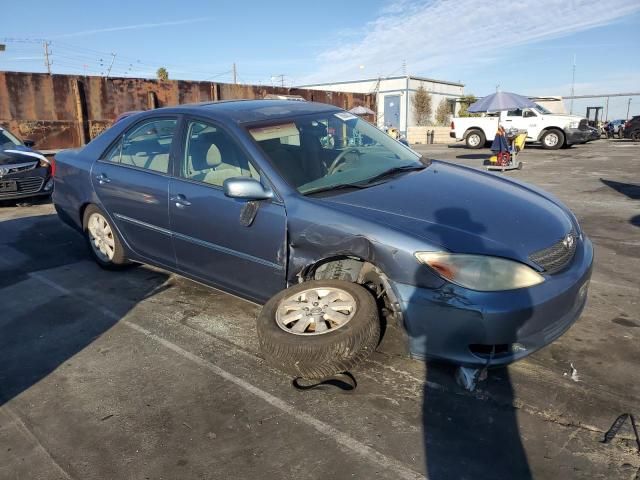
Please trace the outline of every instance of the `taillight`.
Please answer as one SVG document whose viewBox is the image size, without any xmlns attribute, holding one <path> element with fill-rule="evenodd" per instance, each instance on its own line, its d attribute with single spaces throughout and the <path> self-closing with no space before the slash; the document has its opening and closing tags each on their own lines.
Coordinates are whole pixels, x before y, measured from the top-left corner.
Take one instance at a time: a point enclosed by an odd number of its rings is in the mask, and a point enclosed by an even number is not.
<svg viewBox="0 0 640 480">
<path fill-rule="evenodd" d="M 51 176 L 53 177 L 55 173 L 55 162 L 54 158 L 49 158 L 47 159 L 41 159 L 39 162 L 39 166 L 42 167 L 49 167 Z"/>
<path fill-rule="evenodd" d="M 450 129 L 451 127 L 451 130 L 455 130 L 455 126 L 453 120 L 451 123 Z"/>
</svg>

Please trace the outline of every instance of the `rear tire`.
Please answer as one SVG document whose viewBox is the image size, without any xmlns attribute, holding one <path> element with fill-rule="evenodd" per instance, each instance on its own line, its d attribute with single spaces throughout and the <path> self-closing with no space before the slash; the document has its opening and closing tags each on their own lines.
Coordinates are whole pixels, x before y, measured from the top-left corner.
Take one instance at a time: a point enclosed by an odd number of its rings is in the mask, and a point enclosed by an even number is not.
<svg viewBox="0 0 640 480">
<path fill-rule="evenodd" d="M 557 129 L 551 129 L 546 131 L 542 137 L 541 140 L 543 148 L 553 150 L 559 149 L 564 145 L 565 141 L 565 136 L 563 132 Z"/>
<path fill-rule="evenodd" d="M 83 229 L 89 250 L 91 255 L 99 266 L 105 269 L 113 270 L 122 268 L 129 264 L 119 237 L 117 231 L 103 211 L 95 205 L 88 205 L 84 212 L 83 219 Z"/>
<path fill-rule="evenodd" d="M 313 379 L 323 378 L 349 370 L 371 354 L 380 340 L 380 323 L 377 305 L 371 293 L 358 284 L 340 280 L 311 280 L 281 291 L 265 304 L 257 320 L 257 330 L 261 354 L 269 364 L 292 376 Z M 333 302 L 337 304 L 333 307 L 327 307 Z M 336 318 L 342 323 L 334 324 Z M 335 318 L 336 312 L 343 312 Z M 314 315 L 313 310 L 318 310 Z"/>
<path fill-rule="evenodd" d="M 484 133 L 480 130 L 476 129 L 472 129 L 466 134 L 465 140 L 467 148 L 474 149 L 478 149 L 483 147 L 486 143 L 486 139 Z"/>
</svg>

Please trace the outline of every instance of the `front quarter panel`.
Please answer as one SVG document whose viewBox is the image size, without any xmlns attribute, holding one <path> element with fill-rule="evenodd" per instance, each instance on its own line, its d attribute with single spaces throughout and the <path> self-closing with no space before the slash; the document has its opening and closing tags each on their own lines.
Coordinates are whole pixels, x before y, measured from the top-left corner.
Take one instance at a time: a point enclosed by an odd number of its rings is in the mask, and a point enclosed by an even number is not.
<svg viewBox="0 0 640 480">
<path fill-rule="evenodd" d="M 322 204 L 321 200 L 298 196 L 295 201 L 287 200 L 288 232 L 289 243 L 288 284 L 294 284 L 313 265 L 322 260 L 339 257 L 355 257 L 368 262 L 382 270 L 387 277 L 393 281 L 412 284 L 430 288 L 436 288 L 442 285 L 444 281 L 415 259 L 414 254 L 417 251 L 441 250 L 441 248 L 382 224 L 349 215 Z"/>
</svg>

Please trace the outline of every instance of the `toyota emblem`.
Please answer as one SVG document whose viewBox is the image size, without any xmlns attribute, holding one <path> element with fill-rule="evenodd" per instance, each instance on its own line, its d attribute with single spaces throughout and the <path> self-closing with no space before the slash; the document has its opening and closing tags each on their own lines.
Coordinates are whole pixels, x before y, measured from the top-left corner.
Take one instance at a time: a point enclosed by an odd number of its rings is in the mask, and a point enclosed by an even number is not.
<svg viewBox="0 0 640 480">
<path fill-rule="evenodd" d="M 568 249 L 570 250 L 573 246 L 575 240 L 573 235 L 572 234 L 568 234 L 563 241 L 563 245 Z"/>
</svg>

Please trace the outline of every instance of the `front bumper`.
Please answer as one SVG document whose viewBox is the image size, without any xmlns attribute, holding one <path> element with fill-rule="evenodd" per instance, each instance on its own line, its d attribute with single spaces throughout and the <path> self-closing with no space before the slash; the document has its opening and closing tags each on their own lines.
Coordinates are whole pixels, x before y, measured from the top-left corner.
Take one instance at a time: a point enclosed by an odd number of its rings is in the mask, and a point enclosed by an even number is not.
<svg viewBox="0 0 640 480">
<path fill-rule="evenodd" d="M 16 187 L 14 192 L 0 188 L 0 200 L 10 200 L 31 197 L 46 195 L 50 195 L 53 190 L 53 180 L 50 174 L 49 168 L 43 167 L 39 167 L 29 170 L 0 177 L 0 184 L 6 182 L 10 182 Z"/>
<path fill-rule="evenodd" d="M 564 132 L 567 145 L 578 144 L 582 144 L 592 139 L 591 137 L 591 133 L 589 130 L 585 130 L 569 128 L 565 128 Z"/>
<path fill-rule="evenodd" d="M 579 317 L 586 303 L 588 284 L 591 275 L 593 259 L 593 249 L 590 240 L 583 236 L 570 266 L 565 271 L 546 277 L 546 281 L 534 287 L 503 292 L 481 292 L 473 291 L 448 283 L 439 289 L 429 289 L 395 283 L 393 287 L 403 312 L 405 325 L 409 338 L 409 348 L 412 356 L 419 358 L 432 358 L 472 367 L 486 365 L 490 350 L 495 346 L 495 352 L 490 365 L 504 365 L 522 358 L 551 343 L 565 332 Z"/>
</svg>

